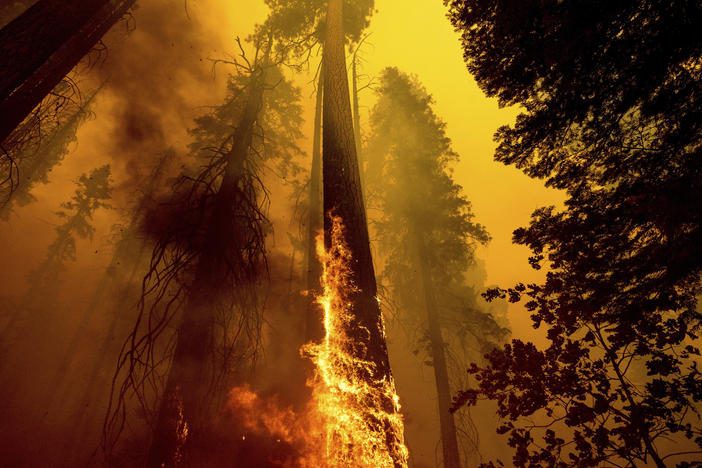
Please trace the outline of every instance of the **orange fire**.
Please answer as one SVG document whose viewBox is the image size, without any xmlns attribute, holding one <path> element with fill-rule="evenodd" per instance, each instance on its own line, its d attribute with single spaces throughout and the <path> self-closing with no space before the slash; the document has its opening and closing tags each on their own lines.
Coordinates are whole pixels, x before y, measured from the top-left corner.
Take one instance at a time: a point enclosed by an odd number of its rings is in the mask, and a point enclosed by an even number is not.
<svg viewBox="0 0 702 468">
<path fill-rule="evenodd" d="M 312 389 L 312 399 L 304 415 L 297 415 L 290 409 L 280 409 L 276 401 L 262 399 L 246 387 L 235 388 L 231 393 L 230 404 L 247 429 L 255 434 L 265 434 L 276 442 L 292 449 L 276 457 L 275 465 L 293 467 L 364 468 L 407 467 L 408 451 L 404 444 L 403 425 L 399 402 L 392 379 L 373 380 L 375 364 L 355 355 L 359 345 L 351 335 L 354 325 L 349 296 L 356 291 L 350 269 L 351 253 L 344 239 L 343 225 L 339 217 L 333 217 L 332 248 L 326 252 L 321 235 L 317 241 L 317 252 L 323 267 L 322 284 L 324 293 L 316 299 L 324 311 L 325 338 L 321 343 L 305 345 L 301 351 L 312 359 L 316 368 L 315 377 L 308 382 Z"/>
<path fill-rule="evenodd" d="M 344 228 L 340 217 L 332 215 L 331 249 L 325 251 L 321 236 L 317 242 L 317 252 L 323 267 L 322 285 L 324 293 L 316 300 L 324 309 L 325 338 L 322 343 L 307 345 L 302 352 L 311 356 L 316 366 L 316 378 L 313 382 L 313 401 L 324 422 L 326 440 L 325 457 L 328 466 L 359 467 L 394 467 L 407 465 L 408 452 L 403 440 L 403 424 L 398 397 L 392 379 L 380 381 L 369 381 L 369 376 L 375 375 L 375 363 L 364 360 L 355 354 L 355 340 L 350 334 L 354 327 L 349 298 L 356 289 L 351 277 L 350 263 L 353 258 L 344 238 Z"/>
</svg>

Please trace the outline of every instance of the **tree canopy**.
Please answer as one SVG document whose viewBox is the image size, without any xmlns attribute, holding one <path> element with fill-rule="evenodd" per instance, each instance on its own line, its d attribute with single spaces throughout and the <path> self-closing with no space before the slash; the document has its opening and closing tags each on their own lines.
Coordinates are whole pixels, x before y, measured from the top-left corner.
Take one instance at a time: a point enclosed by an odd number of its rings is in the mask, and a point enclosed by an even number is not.
<svg viewBox="0 0 702 468">
<path fill-rule="evenodd" d="M 701 200 L 702 164 L 702 103 L 700 91 L 702 39 L 697 31 L 702 15 L 702 4 L 688 1 L 661 2 L 457 1 L 448 2 L 451 20 L 461 34 L 467 66 L 488 96 L 496 96 L 502 105 L 521 105 L 522 111 L 514 125 L 498 129 L 496 160 L 518 167 L 531 177 L 545 178 L 548 186 L 567 190 L 566 208 L 544 207 L 534 213 L 529 227 L 515 231 L 514 240 L 534 251 L 530 261 L 534 268 L 549 267 L 546 283 L 489 291 L 488 296 L 506 295 L 515 302 L 525 295 L 536 328 L 546 326 L 549 345 L 545 352 L 519 341 L 492 355 L 487 369 L 472 367 L 479 380 L 479 389 L 463 394 L 458 404 L 484 397 L 498 400 L 501 416 L 509 420 L 502 430 L 510 432 L 517 465 L 573 463 L 591 467 L 606 460 L 630 463 L 652 459 L 660 467 L 666 462 L 654 440 L 677 432 L 694 441 L 692 452 L 702 448 L 702 432 L 695 411 L 702 395 L 702 382 L 696 366 L 699 351 L 695 345 L 701 316 L 697 307 L 702 269 L 702 205 L 690 200 Z M 539 410 L 575 429 L 575 445 L 553 434 L 556 427 L 543 431 L 545 444 L 537 445 L 530 432 L 537 429 L 524 419 Z"/>
<path fill-rule="evenodd" d="M 324 42 L 327 6 L 328 0 L 265 0 L 266 5 L 270 8 L 270 13 L 265 23 L 259 27 L 259 31 L 269 31 L 282 40 L 286 47 L 292 48 L 298 55 L 304 55 L 310 52 L 313 47 Z M 343 0 L 343 16 L 344 32 L 348 41 L 355 42 L 360 40 L 363 32 L 370 23 L 370 19 L 374 11 L 374 0 Z"/>
</svg>

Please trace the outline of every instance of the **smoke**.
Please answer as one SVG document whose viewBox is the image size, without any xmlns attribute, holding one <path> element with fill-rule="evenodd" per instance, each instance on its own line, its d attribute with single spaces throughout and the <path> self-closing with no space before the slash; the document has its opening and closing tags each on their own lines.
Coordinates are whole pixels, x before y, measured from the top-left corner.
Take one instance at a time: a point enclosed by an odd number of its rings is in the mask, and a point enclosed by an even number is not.
<svg viewBox="0 0 702 468">
<path fill-rule="evenodd" d="M 185 10 L 183 3 L 175 0 L 142 1 L 131 16 L 117 23 L 103 40 L 106 50 L 90 68 L 84 62 L 77 69 L 81 94 L 89 95 L 100 87 L 92 109 L 96 117 L 83 125 L 62 164 L 51 171 L 48 184 L 39 186 L 32 192 L 37 201 L 19 209 L 0 228 L 0 242 L 6 247 L 0 279 L 0 317 L 13 316 L 27 288 L 27 274 L 41 263 L 56 234 L 54 227 L 62 222 L 56 215 L 61 203 L 70 199 L 79 176 L 107 163 L 112 167 L 113 196 L 110 209 L 99 209 L 89 223 L 96 229 L 92 238 L 76 240 L 76 258 L 61 275 L 61 297 L 39 297 L 42 330 L 24 328 L 16 341 L 3 343 L 1 360 L 5 394 L 14 397 L 3 402 L 3 462 L 15 466 L 46 466 L 48 461 L 70 464 L 69 460 L 85 461 L 97 446 L 104 411 L 102 398 L 77 412 L 76 404 L 93 382 L 86 381 L 104 343 L 111 354 L 99 376 L 104 384 L 126 332 L 138 288 L 124 288 L 124 280 L 137 284 L 142 273 L 127 264 L 141 265 L 148 256 L 149 246 L 130 248 L 126 257 L 114 261 L 115 243 L 127 229 L 132 214 L 159 159 L 172 147 L 176 156 L 163 173 L 153 195 L 166 192 L 189 154 L 190 130 L 194 118 L 211 106 L 222 103 L 228 70 L 219 67 L 215 74 L 210 59 L 225 58 L 234 51 L 234 37 L 248 35 L 265 10 L 253 8 L 249 15 L 238 15 L 227 0 L 203 0 Z M 65 376 L 59 376 L 62 385 L 54 388 L 55 371 L 72 345 L 76 350 Z M 114 323 L 115 312 L 122 318 L 112 336 L 106 332 Z M 119 279 L 105 283 L 105 277 L 119 270 Z M 110 291 L 98 291 L 107 284 Z M 32 443 L 41 437 L 43 444 Z M 107 387 L 97 393 L 110 392 Z"/>
</svg>

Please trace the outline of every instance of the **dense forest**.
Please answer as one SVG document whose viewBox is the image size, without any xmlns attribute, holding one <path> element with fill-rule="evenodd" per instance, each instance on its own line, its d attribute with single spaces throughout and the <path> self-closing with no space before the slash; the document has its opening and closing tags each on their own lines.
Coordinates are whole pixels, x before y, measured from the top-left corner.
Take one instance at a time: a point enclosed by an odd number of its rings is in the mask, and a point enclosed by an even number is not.
<svg viewBox="0 0 702 468">
<path fill-rule="evenodd" d="M 0 243 L 4 252 L 0 291 L 0 467 L 393 467 L 397 468 L 540 467 L 702 467 L 702 304 L 702 2 L 691 0 L 621 2 L 544 0 L 257 0 L 7 0 L 0 4 Z"/>
</svg>

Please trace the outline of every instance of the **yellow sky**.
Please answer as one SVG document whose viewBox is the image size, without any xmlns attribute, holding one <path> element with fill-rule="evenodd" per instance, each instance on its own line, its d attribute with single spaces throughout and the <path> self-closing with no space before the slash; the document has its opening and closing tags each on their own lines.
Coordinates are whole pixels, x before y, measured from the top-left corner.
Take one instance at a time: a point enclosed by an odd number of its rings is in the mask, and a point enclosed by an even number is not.
<svg viewBox="0 0 702 468">
<path fill-rule="evenodd" d="M 563 198 L 559 192 L 544 187 L 542 181 L 530 179 L 518 170 L 493 161 L 493 153 L 496 145 L 491 137 L 499 126 L 512 123 L 517 113 L 516 109 L 499 109 L 496 99 L 487 99 L 465 67 L 458 38 L 445 15 L 446 10 L 441 1 L 376 0 L 377 12 L 371 24 L 370 46 L 364 56 L 367 61 L 364 72 L 376 76 L 385 66 L 396 66 L 403 71 L 415 74 L 436 100 L 435 111 L 447 124 L 447 132 L 461 158 L 455 172 L 455 179 L 464 189 L 479 222 L 487 227 L 493 239 L 487 248 L 479 250 L 479 254 L 486 262 L 489 283 L 510 286 L 519 281 L 536 281 L 543 276 L 531 269 L 527 262 L 529 250 L 511 243 L 512 232 L 515 228 L 527 225 L 531 214 L 537 207 L 549 204 L 558 204 Z M 521 312 L 521 308 L 511 307 L 510 318 L 516 335 L 530 330 L 530 322 L 527 315 Z M 365 95 L 364 102 L 371 103 L 371 95 Z"/>
</svg>

